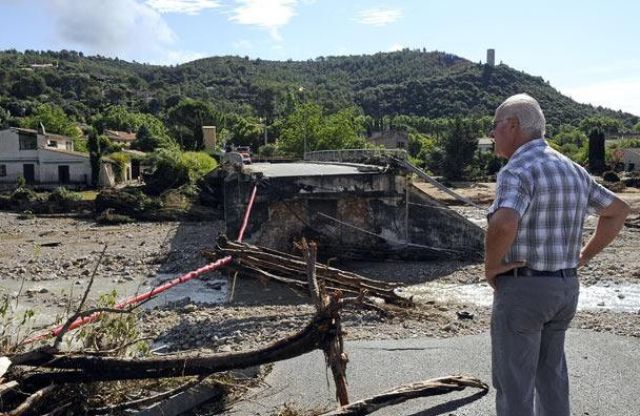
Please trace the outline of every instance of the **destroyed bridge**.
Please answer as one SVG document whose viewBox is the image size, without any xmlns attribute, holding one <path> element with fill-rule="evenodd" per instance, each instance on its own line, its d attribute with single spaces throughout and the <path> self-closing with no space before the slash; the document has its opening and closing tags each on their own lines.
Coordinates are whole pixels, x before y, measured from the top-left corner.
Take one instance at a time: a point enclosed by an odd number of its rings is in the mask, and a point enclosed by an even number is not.
<svg viewBox="0 0 640 416">
<path fill-rule="evenodd" d="M 413 178 L 417 176 L 459 199 L 474 204 L 441 185 L 423 171 L 410 164 L 404 151 L 374 150 L 361 150 L 321 151 L 306 153 L 304 162 L 243 164 L 228 160 L 209 175 L 209 182 L 217 184 L 222 194 L 227 235 L 235 235 L 242 226 L 244 209 L 256 185 L 257 189 L 251 221 L 246 231 L 245 241 L 281 251 L 291 252 L 294 243 L 304 237 L 317 242 L 321 256 L 360 259 L 404 258 L 419 259 L 476 259 L 482 257 L 484 232 L 480 227 L 424 192 L 413 184 Z"/>
</svg>

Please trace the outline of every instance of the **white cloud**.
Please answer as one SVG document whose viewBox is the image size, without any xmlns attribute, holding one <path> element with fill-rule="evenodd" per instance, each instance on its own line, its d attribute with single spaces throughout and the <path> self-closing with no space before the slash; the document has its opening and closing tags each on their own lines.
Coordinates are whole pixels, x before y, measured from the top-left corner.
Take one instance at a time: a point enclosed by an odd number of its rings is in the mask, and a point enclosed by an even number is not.
<svg viewBox="0 0 640 416">
<path fill-rule="evenodd" d="M 359 11 L 355 20 L 360 23 L 375 26 L 383 26 L 395 22 L 401 18 L 403 13 L 401 9 L 383 8 L 374 8 Z"/>
<path fill-rule="evenodd" d="M 240 24 L 257 26 L 268 30 L 273 39 L 281 42 L 282 38 L 280 33 L 280 29 L 287 24 L 295 14 L 294 9 L 299 0 L 236 0 L 239 6 L 234 9 L 230 20 Z"/>
<path fill-rule="evenodd" d="M 134 0 L 85 0 L 81 1 L 71 0 L 53 0 L 50 4 L 51 14 L 56 25 L 55 29 L 58 35 L 62 40 L 79 46 L 88 52 L 110 56 L 127 57 L 134 51 L 144 50 L 156 54 L 176 40 L 176 35 L 163 19 L 159 13 L 147 5 Z"/>
<path fill-rule="evenodd" d="M 203 10 L 216 8 L 220 7 L 220 3 L 216 0 L 146 0 L 147 5 L 161 13 L 180 13 L 192 15 L 196 15 Z"/>
<path fill-rule="evenodd" d="M 398 51 L 400 51 L 405 48 L 405 46 L 401 44 L 397 43 L 395 44 L 393 44 L 389 49 L 389 51 L 393 52 Z"/>
<path fill-rule="evenodd" d="M 609 80 L 598 82 L 592 84 L 562 89 L 576 101 L 598 105 L 616 110 L 620 110 L 640 116 L 640 78 L 626 78 L 628 79 Z"/>
</svg>

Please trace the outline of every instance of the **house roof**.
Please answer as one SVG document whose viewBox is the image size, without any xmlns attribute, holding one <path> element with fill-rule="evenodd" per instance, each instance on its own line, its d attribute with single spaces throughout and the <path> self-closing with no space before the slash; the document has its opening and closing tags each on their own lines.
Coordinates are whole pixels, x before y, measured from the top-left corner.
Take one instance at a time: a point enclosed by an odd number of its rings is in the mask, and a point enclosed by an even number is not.
<svg viewBox="0 0 640 416">
<path fill-rule="evenodd" d="M 297 177 L 300 176 L 328 176 L 351 175 L 357 175 L 377 173 L 382 173 L 385 169 L 379 166 L 359 164 L 318 163 L 298 162 L 296 163 L 258 163 L 243 166 L 243 172 L 249 174 L 261 174 L 267 178 Z"/>
<path fill-rule="evenodd" d="M 88 158 L 89 158 L 89 154 L 81 152 L 73 151 L 51 147 L 44 147 L 39 149 L 39 150 L 52 152 L 64 154 L 81 157 Z"/>
<path fill-rule="evenodd" d="M 67 150 L 63 149 L 48 147 L 44 147 L 37 150 L 57 153 L 89 159 L 91 157 L 88 153 L 72 151 Z M 113 163 L 111 164 L 117 163 L 112 159 L 107 156 L 104 156 L 100 159 L 104 162 Z"/>
<path fill-rule="evenodd" d="M 20 133 L 25 133 L 33 135 L 35 135 L 42 134 L 37 131 L 38 130 L 25 128 L 12 127 L 11 129 Z M 48 138 L 54 138 L 68 140 L 72 142 L 73 138 L 67 136 L 56 134 L 49 133 L 45 133 L 44 136 Z"/>
<path fill-rule="evenodd" d="M 110 130 L 105 129 L 104 132 L 105 135 L 112 140 L 127 142 L 131 142 L 135 140 L 136 138 L 136 134 L 131 132 L 120 131 Z"/>
</svg>

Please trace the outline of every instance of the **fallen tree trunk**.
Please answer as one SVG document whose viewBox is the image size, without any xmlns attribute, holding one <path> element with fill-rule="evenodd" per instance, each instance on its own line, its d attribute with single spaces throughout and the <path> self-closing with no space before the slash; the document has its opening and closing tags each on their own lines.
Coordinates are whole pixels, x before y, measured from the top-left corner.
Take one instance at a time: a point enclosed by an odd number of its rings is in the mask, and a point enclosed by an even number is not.
<svg viewBox="0 0 640 416">
<path fill-rule="evenodd" d="M 233 262 L 227 266 L 230 270 L 265 281 L 275 281 L 285 284 L 299 292 L 309 293 L 309 289 L 307 277 L 307 263 L 304 258 L 262 247 L 229 241 L 226 237 L 222 236 L 218 240 L 218 247 L 214 250 L 206 250 L 202 253 L 211 260 L 226 256 L 232 256 Z M 386 282 L 376 280 L 328 266 L 317 262 L 315 271 L 318 282 L 328 290 L 340 290 L 346 293 L 359 294 L 363 292 L 368 296 L 380 298 L 387 303 L 404 307 L 413 305 L 412 300 L 402 297 L 395 293 L 395 289 L 402 286 L 400 283 Z"/>
<path fill-rule="evenodd" d="M 32 374 L 26 379 L 31 383 L 61 383 L 118 380 L 129 379 L 142 379 L 204 375 L 274 362 L 298 356 L 322 347 L 335 332 L 330 311 L 319 311 L 305 328 L 294 335 L 276 342 L 264 348 L 245 352 L 198 355 L 165 356 L 160 358 L 140 359 L 84 355 L 72 355 L 53 353 L 43 350 L 36 353 L 32 352 L 10 358 L 21 366 L 38 367 L 42 369 L 66 370 L 53 372 L 48 371 Z"/>
</svg>

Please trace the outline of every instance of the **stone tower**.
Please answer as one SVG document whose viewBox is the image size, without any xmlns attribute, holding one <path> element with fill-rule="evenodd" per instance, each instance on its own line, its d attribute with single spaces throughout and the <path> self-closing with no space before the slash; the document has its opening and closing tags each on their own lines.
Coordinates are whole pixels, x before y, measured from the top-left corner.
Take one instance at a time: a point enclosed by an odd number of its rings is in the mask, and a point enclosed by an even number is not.
<svg viewBox="0 0 640 416">
<path fill-rule="evenodd" d="M 492 66 L 492 67 L 495 66 L 495 49 L 487 49 L 487 56 L 486 61 L 487 65 Z"/>
</svg>

